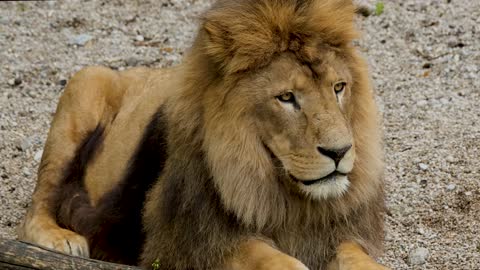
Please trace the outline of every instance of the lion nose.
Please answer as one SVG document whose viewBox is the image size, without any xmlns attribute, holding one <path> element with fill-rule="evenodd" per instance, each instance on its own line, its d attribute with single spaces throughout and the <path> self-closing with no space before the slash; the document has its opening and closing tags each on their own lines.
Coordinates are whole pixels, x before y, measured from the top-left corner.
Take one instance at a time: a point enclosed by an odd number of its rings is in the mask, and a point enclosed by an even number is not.
<svg viewBox="0 0 480 270">
<path fill-rule="evenodd" d="M 329 149 L 321 147 L 317 147 L 318 151 L 322 154 L 333 159 L 337 167 L 338 165 L 338 164 L 343 158 L 347 152 L 351 149 L 352 145 L 348 145 L 348 146 L 342 148 L 334 149 Z"/>
</svg>

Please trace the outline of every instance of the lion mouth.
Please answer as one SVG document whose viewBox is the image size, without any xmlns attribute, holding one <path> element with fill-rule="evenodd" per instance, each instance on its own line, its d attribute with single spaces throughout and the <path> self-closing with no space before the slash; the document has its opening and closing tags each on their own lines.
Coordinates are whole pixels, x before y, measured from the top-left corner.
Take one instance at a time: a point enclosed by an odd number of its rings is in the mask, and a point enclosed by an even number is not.
<svg viewBox="0 0 480 270">
<path fill-rule="evenodd" d="M 314 185 L 318 183 L 323 183 L 335 181 L 338 178 L 343 176 L 347 176 L 347 174 L 339 172 L 340 171 L 335 171 L 323 177 L 318 179 L 310 180 L 302 180 L 297 178 L 291 174 L 287 175 L 295 182 L 301 183 L 302 184 L 306 186 L 309 186 Z M 283 165 L 280 159 L 278 159 L 271 149 L 264 143 L 263 144 L 263 145 L 266 150 L 269 154 L 273 161 L 277 166 L 283 166 Z"/>
<path fill-rule="evenodd" d="M 335 181 L 338 177 L 345 176 L 348 174 L 341 173 L 337 171 L 335 171 L 326 176 L 318 179 L 310 180 L 301 180 L 290 174 L 289 173 L 290 178 L 296 182 L 298 182 L 306 186 L 314 185 L 314 184 L 327 182 L 331 181 Z"/>
</svg>

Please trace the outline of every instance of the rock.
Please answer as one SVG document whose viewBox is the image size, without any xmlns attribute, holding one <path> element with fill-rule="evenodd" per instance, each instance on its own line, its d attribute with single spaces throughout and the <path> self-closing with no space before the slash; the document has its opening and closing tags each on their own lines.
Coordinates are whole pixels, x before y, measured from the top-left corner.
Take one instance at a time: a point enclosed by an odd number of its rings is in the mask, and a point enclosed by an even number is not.
<svg viewBox="0 0 480 270">
<path fill-rule="evenodd" d="M 420 181 L 420 186 L 424 188 L 425 187 L 426 187 L 428 183 L 427 180 L 424 179 Z"/>
<path fill-rule="evenodd" d="M 23 152 L 24 152 L 31 147 L 31 143 L 29 139 L 27 138 L 25 138 L 21 140 L 17 143 L 17 149 Z"/>
<path fill-rule="evenodd" d="M 446 189 L 449 191 L 451 191 L 455 190 L 456 186 L 455 184 L 451 184 L 447 185 Z"/>
<path fill-rule="evenodd" d="M 425 100 L 420 100 L 417 102 L 417 106 L 422 107 L 427 105 L 429 103 Z"/>
<path fill-rule="evenodd" d="M 144 41 L 144 37 L 141 35 L 137 35 L 135 38 L 136 41 L 140 42 Z"/>
<path fill-rule="evenodd" d="M 430 69 L 432 67 L 432 63 L 426 62 L 428 63 L 426 63 L 421 67 L 424 69 Z"/>
<path fill-rule="evenodd" d="M 40 162 L 41 159 L 43 154 L 43 150 L 40 150 L 36 152 L 34 156 L 34 160 L 37 162 Z"/>
<path fill-rule="evenodd" d="M 24 176 L 26 177 L 30 177 L 31 175 L 31 173 L 28 168 L 23 168 L 23 170 L 22 171 Z"/>
<path fill-rule="evenodd" d="M 456 161 L 454 157 L 450 155 L 446 157 L 446 161 L 450 163 L 455 163 Z"/>
<path fill-rule="evenodd" d="M 29 92 L 28 90 L 28 94 L 27 92 L 28 96 L 30 96 L 32 98 L 36 98 L 37 97 L 37 93 L 35 91 L 31 90 Z"/>
<path fill-rule="evenodd" d="M 128 24 L 136 21 L 136 20 L 138 16 L 136 14 L 132 14 L 132 15 L 126 17 L 125 19 L 125 23 Z"/>
<path fill-rule="evenodd" d="M 458 41 L 451 41 L 447 43 L 447 46 L 451 48 L 462 48 L 466 46 L 466 44 L 462 42 Z"/>
<path fill-rule="evenodd" d="M 67 80 L 65 79 L 61 79 L 58 83 L 59 85 L 64 86 L 67 84 Z"/>
<path fill-rule="evenodd" d="M 392 206 L 391 208 L 390 206 L 391 213 L 392 213 L 399 216 L 406 216 L 410 215 L 413 211 L 413 209 L 409 207 L 405 206 Z"/>
<path fill-rule="evenodd" d="M 81 34 L 70 38 L 69 43 L 73 45 L 84 46 L 90 41 L 93 39 L 93 36 L 86 34 Z"/>
<path fill-rule="evenodd" d="M 427 167 L 429 166 L 423 163 L 420 163 L 419 166 L 420 169 L 424 171 L 428 170 L 429 167 Z"/>
<path fill-rule="evenodd" d="M 425 264 L 429 255 L 429 250 L 425 248 L 418 248 L 413 250 L 409 253 L 408 260 L 409 264 L 412 265 L 420 265 Z"/>
<path fill-rule="evenodd" d="M 468 196 L 472 196 L 473 193 L 470 191 L 468 191 L 464 193 L 466 194 L 464 195 Z"/>
<path fill-rule="evenodd" d="M 22 82 L 21 78 L 18 77 L 8 80 L 8 84 L 11 86 L 17 86 L 21 84 Z"/>
<path fill-rule="evenodd" d="M 357 8 L 357 13 L 365 17 L 369 17 L 373 12 L 373 10 L 367 6 L 363 5 L 359 5 Z"/>
<path fill-rule="evenodd" d="M 137 66 L 139 64 L 140 60 L 134 57 L 130 57 L 125 60 L 126 65 L 132 67 Z"/>
</svg>

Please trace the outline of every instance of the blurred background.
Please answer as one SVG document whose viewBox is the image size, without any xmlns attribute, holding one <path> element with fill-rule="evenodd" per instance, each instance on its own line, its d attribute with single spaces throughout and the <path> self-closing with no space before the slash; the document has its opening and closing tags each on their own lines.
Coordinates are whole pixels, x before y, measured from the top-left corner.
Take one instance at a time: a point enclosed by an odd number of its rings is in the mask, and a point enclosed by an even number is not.
<svg viewBox="0 0 480 270">
<path fill-rule="evenodd" d="M 380 260 L 394 269 L 453 269 L 476 270 L 480 268 L 480 0 L 401 0 L 381 1 L 359 0 L 363 15 L 358 16 L 358 26 L 364 35 L 357 43 L 363 53 L 368 59 L 384 122 L 387 170 L 385 174 L 387 203 L 385 254 Z M 202 12 L 212 4 L 213 0 L 124 0 L 92 1 L 69 0 L 65 1 L 0 2 L 0 237 L 15 239 L 15 229 L 29 204 L 36 180 L 36 172 L 51 119 L 64 86 L 72 74 L 87 65 L 103 65 L 119 70 L 137 66 L 164 67 L 179 64 L 185 51 L 190 46 Z"/>
</svg>

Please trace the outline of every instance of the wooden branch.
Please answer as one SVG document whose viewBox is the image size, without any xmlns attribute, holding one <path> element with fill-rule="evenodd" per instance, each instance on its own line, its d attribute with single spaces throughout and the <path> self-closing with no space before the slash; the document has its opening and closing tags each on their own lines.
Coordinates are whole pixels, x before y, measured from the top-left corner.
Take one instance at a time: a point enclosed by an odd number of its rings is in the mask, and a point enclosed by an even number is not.
<svg viewBox="0 0 480 270">
<path fill-rule="evenodd" d="M 13 270 L 74 270 L 141 270 L 141 268 L 124 265 L 111 263 L 90 259 L 78 257 L 61 253 L 42 247 L 17 241 L 2 239 L 0 237 L 0 269 Z"/>
</svg>

